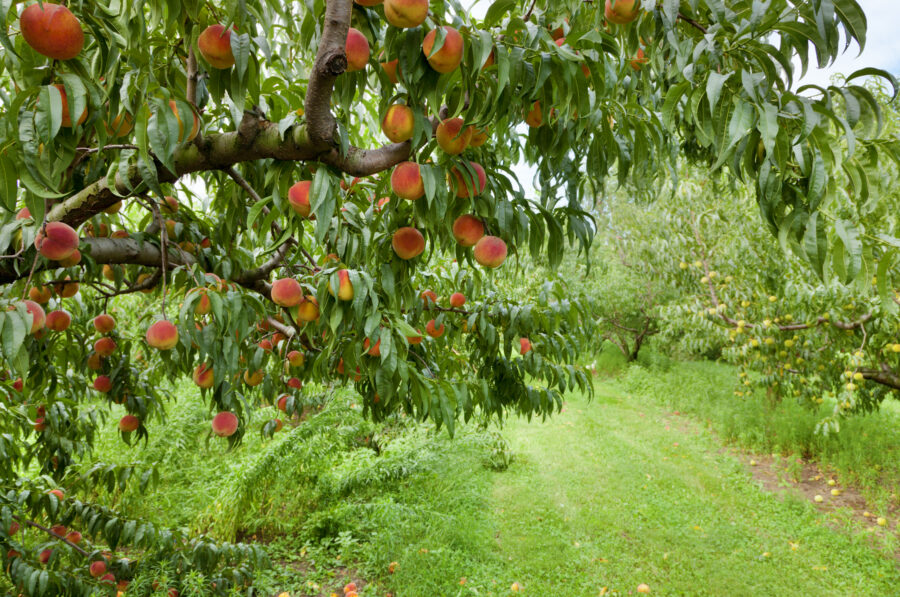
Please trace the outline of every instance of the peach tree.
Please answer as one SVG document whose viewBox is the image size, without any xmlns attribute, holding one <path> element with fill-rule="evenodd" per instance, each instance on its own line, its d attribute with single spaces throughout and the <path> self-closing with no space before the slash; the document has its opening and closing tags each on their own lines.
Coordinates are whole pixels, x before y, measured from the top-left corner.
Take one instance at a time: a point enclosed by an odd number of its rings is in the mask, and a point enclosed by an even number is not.
<svg viewBox="0 0 900 597">
<path fill-rule="evenodd" d="M 842 40 L 865 44 L 866 20 L 856 0 L 609 0 L 605 2 L 497 0 L 477 19 L 457 0 L 160 1 L 0 2 L 0 207 L 0 342 L 5 378 L 0 385 L 0 544 L 4 572 L 20 594 L 43 595 L 111 592 L 164 561 L 177 573 L 165 586 L 134 585 L 131 592 L 180 589 L 186 574 L 201 573 L 218 594 L 249 584 L 263 557 L 254 546 L 222 544 L 136 520 L 93 497 L 91 487 L 152 482 L 152 471 L 91 462 L 92 439 L 99 426 L 116 425 L 126 443 L 147 437 L 147 422 L 163 415 L 164 380 L 190 376 L 209 401 L 211 433 L 237 443 L 247 430 L 248 413 L 270 403 L 291 418 L 312 394 L 338 383 L 353 384 L 376 420 L 401 412 L 451 429 L 458 420 L 553 413 L 567 390 L 590 387 L 576 360 L 589 312 L 557 285 L 525 301 L 511 301 L 493 288 L 491 269 L 515 267 L 510 257 L 544 256 L 555 266 L 567 250 L 587 250 L 596 229 L 587 207 L 606 177 L 646 193 L 676 175 L 678 158 L 749 181 L 766 221 L 789 236 L 818 238 L 819 207 L 825 198 L 847 192 L 855 202 L 870 199 L 865 181 L 892 146 L 879 135 L 879 106 L 865 88 L 852 83 L 805 92 L 794 84 L 811 61 L 826 66 L 842 52 Z M 512 168 L 519 163 L 533 164 L 540 193 L 531 198 Z M 276 433 L 284 423 L 276 416 L 259 432 Z M 855 75 L 890 76 L 870 68 Z M 855 185 L 836 184 L 846 174 Z"/>
</svg>

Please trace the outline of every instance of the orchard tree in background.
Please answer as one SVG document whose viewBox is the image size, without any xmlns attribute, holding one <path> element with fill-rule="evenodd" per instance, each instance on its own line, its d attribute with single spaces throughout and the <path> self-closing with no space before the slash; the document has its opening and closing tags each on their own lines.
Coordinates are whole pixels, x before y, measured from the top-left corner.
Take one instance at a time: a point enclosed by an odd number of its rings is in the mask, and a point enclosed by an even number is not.
<svg viewBox="0 0 900 597">
<path fill-rule="evenodd" d="M 176 571 L 171 593 L 191 570 L 203 573 L 218 594 L 249 583 L 263 555 L 253 546 L 222 544 L 129 519 L 127 513 L 84 499 L 92 485 L 151 481 L 150 471 L 90 464 L 93 435 L 98 426 L 117 425 L 125 442 L 147 437 L 146 422 L 162 415 L 160 380 L 190 376 L 209 400 L 211 434 L 240 441 L 250 411 L 270 401 L 291 417 L 309 392 L 324 392 L 334 382 L 354 384 L 374 419 L 402 411 L 452 429 L 457 420 L 552 413 L 566 390 L 590 386 L 575 361 L 589 313 L 555 284 L 523 304 L 492 291 L 491 268 L 510 267 L 526 252 L 558 264 L 567 248 L 587 250 L 596 229 L 587 210 L 607 176 L 645 193 L 677 175 L 678 158 L 749 182 L 766 223 L 790 239 L 813 238 L 826 252 L 819 207 L 839 194 L 854 202 L 875 201 L 866 180 L 897 153 L 895 141 L 881 136 L 881 107 L 855 77 L 891 75 L 867 68 L 839 87 L 797 89 L 796 80 L 810 65 L 828 66 L 843 50 L 841 39 L 865 45 L 866 20 L 856 0 L 578 1 L 496 0 L 477 21 L 455 0 L 186 1 L 22 3 L 0 0 L 2 63 L 0 74 L 0 289 L 0 346 L 8 377 L 0 387 L 0 543 L 5 573 L 22 594 L 80 594 L 124 584 L 164 561 Z M 537 167 L 540 197 L 528 198 L 510 167 L 523 160 Z M 144 307 L 130 320 L 120 303 L 143 297 Z M 274 418 L 261 431 L 274 434 L 283 422 Z"/>
</svg>

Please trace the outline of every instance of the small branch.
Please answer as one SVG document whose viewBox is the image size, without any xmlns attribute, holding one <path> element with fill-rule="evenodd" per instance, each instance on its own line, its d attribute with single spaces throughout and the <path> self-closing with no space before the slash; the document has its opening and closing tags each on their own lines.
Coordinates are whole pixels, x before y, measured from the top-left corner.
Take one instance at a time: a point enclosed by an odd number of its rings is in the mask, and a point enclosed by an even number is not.
<svg viewBox="0 0 900 597">
<path fill-rule="evenodd" d="M 696 21 L 679 12 L 678 14 L 678 18 L 702 32 L 703 34 L 707 34 L 707 28 L 703 26 Z"/>
<path fill-rule="evenodd" d="M 35 522 L 23 518 L 17 515 L 13 515 L 12 518 L 16 519 L 24 524 L 40 530 L 73 548 L 84 557 L 89 557 L 89 552 L 62 536 L 55 533 L 51 530 Z"/>
<path fill-rule="evenodd" d="M 272 271 L 282 263 L 286 256 L 289 248 L 293 245 L 293 238 L 280 245 L 270 259 L 258 267 L 250 270 L 246 270 L 234 278 L 235 282 L 242 285 L 267 278 Z"/>
<path fill-rule="evenodd" d="M 527 12 L 523 18 L 524 22 L 529 22 L 536 5 L 536 0 L 532 0 L 531 6 L 530 7 Z"/>
<path fill-rule="evenodd" d="M 196 98 L 197 94 L 198 70 L 196 57 L 193 46 L 189 45 L 188 49 L 187 66 L 187 75 L 186 96 L 189 103 L 197 109 L 197 103 Z"/>
</svg>

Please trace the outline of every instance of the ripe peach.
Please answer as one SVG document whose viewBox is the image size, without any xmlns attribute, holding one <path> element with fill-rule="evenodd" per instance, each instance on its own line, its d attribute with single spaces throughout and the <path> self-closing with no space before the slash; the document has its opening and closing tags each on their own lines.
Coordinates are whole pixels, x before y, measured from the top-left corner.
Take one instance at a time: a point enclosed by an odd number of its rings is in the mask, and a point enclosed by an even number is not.
<svg viewBox="0 0 900 597">
<path fill-rule="evenodd" d="M 294 278 L 283 278 L 273 281 L 271 289 L 271 299 L 277 305 L 284 307 L 293 307 L 299 304 L 304 298 L 301 285 Z"/>
<path fill-rule="evenodd" d="M 293 313 L 295 320 L 305 322 L 310 322 L 315 321 L 319 318 L 320 312 L 317 300 L 312 296 L 308 295 L 296 308 Z"/>
<path fill-rule="evenodd" d="M 78 264 L 81 260 L 81 253 L 77 248 L 70 256 L 65 258 L 58 261 L 59 265 L 63 267 L 73 267 Z"/>
<path fill-rule="evenodd" d="M 345 49 L 348 64 L 347 68 L 347 72 L 353 72 L 365 69 L 368 63 L 370 56 L 370 47 L 367 38 L 358 30 L 351 27 L 348 32 Z"/>
<path fill-rule="evenodd" d="M 20 31 L 26 43 L 39 53 L 49 58 L 57 60 L 68 60 L 74 58 L 82 51 L 84 44 L 84 36 L 79 20 L 64 6 L 47 2 L 30 4 L 22 13 L 20 19 Z"/>
<path fill-rule="evenodd" d="M 267 352 L 271 352 L 274 347 L 271 341 L 267 339 L 263 339 L 258 343 L 258 347 L 262 349 Z"/>
<path fill-rule="evenodd" d="M 303 353 L 297 350 L 293 350 L 288 353 L 286 357 L 289 364 L 293 367 L 302 367 L 305 361 L 305 357 Z"/>
<path fill-rule="evenodd" d="M 102 211 L 107 214 L 113 215 L 117 213 L 122 209 L 123 205 L 123 201 L 118 201 Z"/>
<path fill-rule="evenodd" d="M 421 344 L 424 339 L 424 338 L 420 333 L 419 335 L 413 336 L 407 336 L 406 338 L 407 342 L 411 345 L 417 345 Z"/>
<path fill-rule="evenodd" d="M 283 393 L 278 399 L 276 403 L 276 407 L 281 411 L 286 412 L 287 406 L 287 400 L 291 397 L 288 395 Z"/>
<path fill-rule="evenodd" d="M 605 5 L 605 18 L 612 23 L 621 25 L 628 24 L 637 19 L 640 13 L 641 5 L 641 0 L 606 0 Z"/>
<path fill-rule="evenodd" d="M 116 351 L 117 346 L 114 340 L 108 337 L 104 337 L 97 340 L 94 345 L 94 351 L 102 357 L 109 357 Z"/>
<path fill-rule="evenodd" d="M 23 379 L 20 377 L 13 382 L 12 386 L 15 391 L 20 392 L 21 392 L 24 386 Z"/>
<path fill-rule="evenodd" d="M 351 592 L 355 592 L 358 590 L 357 586 L 354 582 L 350 582 L 342 589 L 346 596 L 346 594 Z"/>
<path fill-rule="evenodd" d="M 386 62 L 380 63 L 380 65 L 384 70 L 391 84 L 396 85 L 399 83 L 399 75 L 398 77 L 399 69 L 399 63 L 398 59 L 394 59 L 394 60 Z"/>
<path fill-rule="evenodd" d="M 437 29 L 428 32 L 423 42 L 423 50 L 429 63 L 434 70 L 440 73 L 449 73 L 456 69 L 462 61 L 464 41 L 460 33 L 454 28 L 447 26 L 443 26 L 444 34 L 444 43 L 438 50 L 434 51 L 437 35 Z"/>
<path fill-rule="evenodd" d="M 82 541 L 82 534 L 77 531 L 71 531 L 65 535 L 65 539 L 71 543 L 77 545 Z"/>
<path fill-rule="evenodd" d="M 62 501 L 65 497 L 65 496 L 64 492 L 60 489 L 53 489 L 48 492 L 48 494 L 52 494 L 53 495 L 60 501 Z"/>
<path fill-rule="evenodd" d="M 177 326 L 166 320 L 159 320 L 150 326 L 146 333 L 146 340 L 149 345 L 160 350 L 171 350 L 178 342 L 179 336 Z"/>
<path fill-rule="evenodd" d="M 33 301 L 27 299 L 23 301 L 26 307 L 26 309 L 32 316 L 32 321 L 30 333 L 34 334 L 44 327 L 46 319 L 45 313 L 43 309 L 40 305 Z"/>
<path fill-rule="evenodd" d="M 72 123 L 71 114 L 64 85 L 56 84 L 55 87 L 59 90 L 61 97 L 61 105 L 62 113 L 61 126 L 64 128 L 72 128 L 73 124 Z M 87 112 L 87 108 L 85 107 L 77 122 L 78 125 L 82 124 L 86 119 L 88 114 Z"/>
<path fill-rule="evenodd" d="M 443 335 L 445 329 L 445 325 L 441 324 L 437 327 L 436 322 L 433 318 L 426 325 L 426 333 L 433 338 L 438 338 Z"/>
<path fill-rule="evenodd" d="M 93 389 L 99 392 L 104 393 L 108 393 L 112 388 L 112 381 L 108 376 L 104 375 L 99 375 L 93 382 Z"/>
<path fill-rule="evenodd" d="M 199 131 L 199 126 L 200 124 L 198 116 L 191 109 L 190 113 L 193 118 L 193 125 L 189 135 L 185 140 L 184 122 L 179 112 L 178 105 L 174 100 L 170 100 L 169 104 L 170 108 L 175 115 L 179 126 L 179 140 L 184 141 L 191 141 L 196 137 Z"/>
<path fill-rule="evenodd" d="M 417 27 L 423 23 L 427 17 L 429 6 L 428 0 L 384 0 L 384 10 L 385 18 L 390 25 L 399 28 L 412 28 Z"/>
<path fill-rule="evenodd" d="M 163 201 L 160 206 L 161 212 L 171 215 L 177 213 L 179 209 L 179 204 L 176 198 L 171 196 L 165 196 Z"/>
<path fill-rule="evenodd" d="M 526 116 L 525 121 L 528 126 L 535 128 L 541 127 L 543 124 L 543 115 L 540 101 L 535 101 L 530 112 Z"/>
<path fill-rule="evenodd" d="M 470 141 L 469 146 L 475 148 L 480 147 L 486 143 L 489 138 L 488 132 L 485 130 L 472 127 L 472 137 Z"/>
<path fill-rule="evenodd" d="M 61 284 L 57 284 L 55 287 L 55 291 L 63 298 L 70 298 L 74 296 L 78 293 L 79 289 L 79 284 L 75 282 L 66 282 Z M 64 280 L 71 280 L 71 276 L 67 276 Z"/>
<path fill-rule="evenodd" d="M 95 561 L 90 564 L 89 570 L 91 577 L 98 578 L 106 574 L 107 567 L 105 562 L 101 561 Z"/>
<path fill-rule="evenodd" d="M 391 187 L 393 192 L 399 197 L 410 200 L 416 200 L 424 196 L 425 192 L 424 182 L 421 173 L 419 164 L 407 161 L 397 165 L 392 172 L 391 177 Z"/>
<path fill-rule="evenodd" d="M 302 385 L 303 385 L 301 380 L 295 377 L 290 377 L 286 383 L 287 386 L 293 389 L 302 389 Z"/>
<path fill-rule="evenodd" d="M 402 104 L 394 104 L 388 108 L 382 121 L 382 129 L 387 138 L 395 143 L 399 143 L 407 141 L 411 139 L 413 135 L 415 126 L 415 118 L 413 110 L 407 106 Z"/>
<path fill-rule="evenodd" d="M 225 69 L 229 68 L 235 64 L 235 58 L 232 51 L 230 42 L 231 38 L 231 30 L 220 24 L 215 24 L 206 28 L 199 36 L 197 42 L 198 48 L 200 53 L 203 57 L 213 68 L 220 69 Z"/>
<path fill-rule="evenodd" d="M 643 49 L 639 48 L 636 55 L 630 62 L 630 67 L 635 71 L 640 71 L 643 65 L 649 63 L 649 57 L 647 57 Z"/>
<path fill-rule="evenodd" d="M 95 353 L 91 353 L 87 360 L 87 368 L 91 370 L 96 371 L 100 370 L 102 366 L 102 358 L 99 354 Z"/>
<path fill-rule="evenodd" d="M 449 302 L 451 307 L 455 308 L 459 308 L 466 304 L 466 298 L 464 294 L 458 292 L 454 292 L 450 297 Z"/>
<path fill-rule="evenodd" d="M 445 120 L 438 125 L 435 135 L 438 144 L 446 154 L 457 155 L 463 152 L 470 143 L 473 133 L 473 128 L 465 126 L 462 118 L 458 117 L 451 119 Z"/>
<path fill-rule="evenodd" d="M 120 420 L 118 424 L 119 430 L 126 433 L 134 431 L 138 429 L 140 425 L 140 421 L 137 416 L 129 414 L 125 414 Z"/>
<path fill-rule="evenodd" d="M 220 437 L 228 437 L 232 435 L 237 431 L 238 425 L 238 417 L 233 413 L 227 411 L 218 413 L 213 419 L 212 424 L 212 429 L 215 434 Z"/>
<path fill-rule="evenodd" d="M 112 266 L 108 264 L 104 264 L 102 268 L 102 273 L 103 277 L 110 281 L 114 281 L 116 276 L 116 269 Z"/>
<path fill-rule="evenodd" d="M 288 200 L 292 208 L 296 213 L 305 218 L 309 218 L 311 211 L 311 205 L 309 199 L 309 194 L 312 182 L 310 181 L 300 181 L 291 186 L 288 193 Z"/>
<path fill-rule="evenodd" d="M 48 329 L 59 332 L 64 331 L 71 325 L 71 317 L 69 313 L 64 310 L 56 310 L 47 314 L 45 324 Z"/>
<path fill-rule="evenodd" d="M 255 372 L 251 372 L 250 370 L 245 370 L 243 377 L 244 381 L 248 386 L 253 387 L 257 386 L 261 384 L 264 378 L 264 373 L 261 369 Z"/>
<path fill-rule="evenodd" d="M 461 172 L 458 168 L 454 167 L 451 171 L 455 184 L 457 197 L 462 198 L 468 198 L 479 195 L 484 191 L 487 181 L 485 172 L 482 166 L 475 162 L 470 161 L 469 164 L 474 172 L 474 177 L 469 171 Z M 477 177 L 477 184 L 475 180 Z"/>
<path fill-rule="evenodd" d="M 392 237 L 392 246 L 394 251 L 401 259 L 408 260 L 415 258 L 424 252 L 425 246 L 425 239 L 421 232 L 414 228 L 410 227 L 402 227 L 395 232 Z"/>
<path fill-rule="evenodd" d="M 195 384 L 201 388 L 208 389 L 214 385 L 214 373 L 211 365 L 203 364 L 199 364 L 194 370 L 192 377 Z"/>
<path fill-rule="evenodd" d="M 110 236 L 110 238 L 124 239 L 129 237 L 130 236 L 127 230 L 115 230 Z"/>
<path fill-rule="evenodd" d="M 354 294 L 354 290 L 351 282 L 349 278 L 349 270 L 343 269 L 337 272 L 339 280 L 339 287 L 337 295 L 338 299 L 346 301 L 352 300 Z M 334 292 L 329 282 L 328 290 L 331 295 L 334 296 Z"/>
<path fill-rule="evenodd" d="M 283 422 L 281 421 L 282 420 L 277 418 L 272 420 L 275 424 L 275 427 L 274 432 L 278 432 L 282 430 L 283 426 Z"/>
<path fill-rule="evenodd" d="M 56 261 L 69 257 L 78 247 L 80 241 L 77 233 L 73 228 L 62 222 L 50 222 L 38 231 L 34 243 L 35 248 L 39 251 L 41 255 L 48 259 Z"/>
<path fill-rule="evenodd" d="M 113 317 L 107 314 L 101 314 L 94 318 L 93 323 L 94 327 L 99 333 L 104 334 L 111 332 L 116 327 L 116 323 Z"/>
<path fill-rule="evenodd" d="M 122 113 L 117 115 L 113 118 L 112 123 L 106 123 L 106 133 L 112 137 L 123 137 L 128 135 L 133 129 L 134 124 L 133 117 L 127 113 Z"/>
<path fill-rule="evenodd" d="M 17 212 L 15 219 L 19 220 L 26 219 L 32 219 L 32 217 L 29 208 L 25 207 Z"/>
<path fill-rule="evenodd" d="M 364 342 L 363 349 L 368 355 L 372 356 L 377 357 L 381 355 L 380 350 L 380 339 L 373 345 L 371 345 L 371 339 L 366 338 Z"/>
<path fill-rule="evenodd" d="M 52 549 L 46 549 L 41 551 L 39 555 L 39 560 L 42 564 L 46 564 L 49 561 L 52 554 Z"/>
<path fill-rule="evenodd" d="M 52 292 L 50 288 L 46 286 L 36 286 L 29 289 L 29 298 L 33 301 L 40 304 L 46 304 L 52 296 Z"/>
<path fill-rule="evenodd" d="M 438 298 L 435 292 L 431 290 L 426 290 L 419 294 L 422 299 L 425 307 L 427 308 L 433 303 L 437 302 Z"/>
<path fill-rule="evenodd" d="M 211 310 L 211 301 L 206 290 L 202 289 L 203 290 L 199 290 L 200 297 L 196 304 L 194 311 L 196 315 L 204 315 L 208 314 Z"/>
<path fill-rule="evenodd" d="M 470 247 L 475 245 L 485 234 L 485 228 L 483 222 L 472 215 L 466 214 L 457 218 L 454 222 L 452 228 L 452 232 L 454 237 L 459 244 L 465 247 Z"/>
<path fill-rule="evenodd" d="M 507 256 L 507 245 L 503 240 L 495 236 L 485 236 L 475 245 L 474 252 L 474 257 L 477 262 L 484 267 L 493 268 L 499 267 L 505 260 Z"/>
<path fill-rule="evenodd" d="M 520 339 L 520 354 L 524 355 L 532 349 L 532 345 L 529 339 L 524 337 Z"/>
<path fill-rule="evenodd" d="M 39 433 L 43 431 L 46 426 L 44 417 L 37 417 L 33 425 L 34 430 Z"/>
</svg>

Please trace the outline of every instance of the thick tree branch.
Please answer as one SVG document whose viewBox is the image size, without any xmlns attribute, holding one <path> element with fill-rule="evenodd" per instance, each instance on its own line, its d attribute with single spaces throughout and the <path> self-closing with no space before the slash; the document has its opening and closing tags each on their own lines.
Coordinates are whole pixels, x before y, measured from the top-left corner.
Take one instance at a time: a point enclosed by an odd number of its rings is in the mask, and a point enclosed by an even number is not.
<svg viewBox="0 0 900 597">
<path fill-rule="evenodd" d="M 350 26 L 353 0 L 327 0 L 322 33 L 319 41 L 317 53 L 308 84 L 304 108 L 309 137 L 314 146 L 322 150 L 330 148 L 333 143 L 336 122 L 331 111 L 331 99 L 336 78 L 345 72 L 348 64 L 345 49 L 347 36 Z"/>
<path fill-rule="evenodd" d="M 267 278 L 272 271 L 282 263 L 286 256 L 289 249 L 293 244 L 291 239 L 279 246 L 270 259 L 258 267 L 250 270 L 247 270 L 234 277 L 234 281 L 240 285 L 244 285 Z"/>
<path fill-rule="evenodd" d="M 880 369 L 863 369 L 859 371 L 863 375 L 865 379 L 873 381 L 891 388 L 895 390 L 900 390 L 900 376 L 886 365 L 882 365 Z"/>
</svg>

